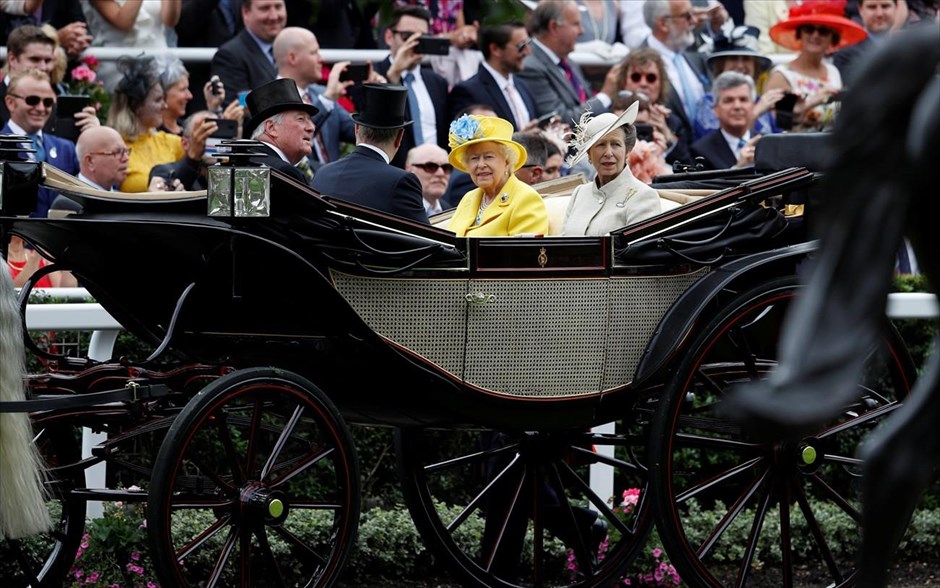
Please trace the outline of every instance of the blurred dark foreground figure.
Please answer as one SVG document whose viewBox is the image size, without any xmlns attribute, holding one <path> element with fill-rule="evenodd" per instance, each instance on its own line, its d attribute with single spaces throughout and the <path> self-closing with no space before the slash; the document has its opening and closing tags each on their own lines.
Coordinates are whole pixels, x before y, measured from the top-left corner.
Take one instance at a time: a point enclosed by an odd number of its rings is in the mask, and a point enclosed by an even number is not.
<svg viewBox="0 0 940 588">
<path fill-rule="evenodd" d="M 819 253 L 804 292 L 786 320 L 780 344 L 780 365 L 768 381 L 739 389 L 724 405 L 728 415 L 742 420 L 750 428 L 783 439 L 799 439 L 844 411 L 858 393 L 856 382 L 867 355 L 877 340 L 894 269 L 895 256 L 906 234 L 935 292 L 940 282 L 940 248 L 934 225 L 940 206 L 934 195 L 939 178 L 935 166 L 940 159 L 940 32 L 936 26 L 927 26 L 896 36 L 859 65 L 858 90 L 846 98 L 832 137 L 832 165 L 826 176 L 825 207 L 818 226 L 823 227 Z M 940 354 L 936 347 L 910 397 L 863 446 L 863 538 L 859 560 L 859 588 L 887 586 L 889 565 L 918 500 L 940 461 Z"/>
</svg>

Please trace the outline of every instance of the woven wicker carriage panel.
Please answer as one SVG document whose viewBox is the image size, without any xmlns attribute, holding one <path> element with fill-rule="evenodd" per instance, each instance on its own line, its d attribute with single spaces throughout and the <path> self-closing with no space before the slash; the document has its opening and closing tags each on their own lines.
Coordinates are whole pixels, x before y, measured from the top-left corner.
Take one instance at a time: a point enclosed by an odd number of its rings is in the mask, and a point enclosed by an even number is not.
<svg viewBox="0 0 940 588">
<path fill-rule="evenodd" d="M 668 276 L 616 278 L 610 280 L 611 317 L 610 324 L 610 338 L 608 348 L 608 359 L 603 379 L 603 388 L 608 389 L 631 382 L 642 354 L 653 333 L 663 316 L 681 294 L 706 273 L 706 268 L 693 273 Z"/>
<path fill-rule="evenodd" d="M 470 281 L 470 294 L 479 292 L 490 298 L 486 303 L 468 305 L 467 382 L 497 392 L 518 396 L 564 396 L 599 392 L 603 373 L 608 318 L 607 297 L 607 279 L 572 279 L 568 280 L 493 280 Z"/>
<path fill-rule="evenodd" d="M 337 289 L 363 320 L 377 333 L 412 351 L 457 377 L 463 378 L 463 353 L 465 340 L 466 302 L 466 280 L 439 280 L 359 277 L 332 271 L 332 277 Z"/>
</svg>

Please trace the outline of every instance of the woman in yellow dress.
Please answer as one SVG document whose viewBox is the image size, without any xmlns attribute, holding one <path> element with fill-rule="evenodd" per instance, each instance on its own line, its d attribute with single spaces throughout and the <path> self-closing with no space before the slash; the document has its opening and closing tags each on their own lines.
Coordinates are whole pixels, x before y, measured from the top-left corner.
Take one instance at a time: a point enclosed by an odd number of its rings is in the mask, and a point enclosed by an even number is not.
<svg viewBox="0 0 940 588">
<path fill-rule="evenodd" d="M 449 160 L 454 167 L 469 174 L 477 188 L 468 192 L 461 200 L 448 227 L 459 236 L 486 237 L 532 234 L 545 235 L 548 231 L 548 213 L 541 196 L 527 184 L 518 179 L 514 174 L 526 161 L 527 154 L 523 146 L 511 139 L 513 127 L 508 121 L 495 117 L 476 115 L 464 115 L 451 124 L 449 136 L 450 153 Z"/>
</svg>

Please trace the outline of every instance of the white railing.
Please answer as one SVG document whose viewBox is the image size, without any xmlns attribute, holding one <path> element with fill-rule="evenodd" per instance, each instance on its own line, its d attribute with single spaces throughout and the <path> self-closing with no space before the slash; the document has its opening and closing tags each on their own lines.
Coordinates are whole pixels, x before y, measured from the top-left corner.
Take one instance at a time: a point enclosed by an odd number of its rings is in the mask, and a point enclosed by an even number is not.
<svg viewBox="0 0 940 588">
<path fill-rule="evenodd" d="M 28 330 L 93 330 L 88 356 L 93 360 L 103 361 L 111 358 L 114 343 L 122 327 L 99 303 L 56 303 L 52 304 L 28 304 L 26 314 Z M 890 318 L 940 318 L 940 304 L 935 296 L 929 293 L 891 293 L 888 298 L 886 312 Z M 599 497 L 612 496 L 614 487 L 613 467 L 602 464 L 592 464 L 590 468 L 590 485 Z M 56 289 L 34 290 L 58 299 L 86 300 L 90 295 L 83 288 L 60 288 Z M 86 483 L 89 488 L 105 488 L 105 464 L 101 463 L 86 470 Z M 83 458 L 91 457 L 91 448 L 107 439 L 103 433 L 95 433 L 86 428 L 83 434 Z M 89 516 L 100 517 L 102 513 L 102 505 L 96 502 L 88 504 Z M 594 427 L 593 432 L 601 434 L 614 432 L 614 422 Z M 613 458 L 613 447 L 604 447 L 597 450 Z"/>
</svg>

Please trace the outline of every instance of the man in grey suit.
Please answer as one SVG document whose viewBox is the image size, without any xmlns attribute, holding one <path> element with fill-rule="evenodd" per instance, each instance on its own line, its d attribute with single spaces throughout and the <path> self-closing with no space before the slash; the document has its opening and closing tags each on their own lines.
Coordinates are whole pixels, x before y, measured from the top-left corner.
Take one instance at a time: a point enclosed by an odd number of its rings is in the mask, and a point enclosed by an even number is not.
<svg viewBox="0 0 940 588">
<path fill-rule="evenodd" d="M 229 41 L 222 45 L 215 54 L 211 63 L 211 74 L 219 76 L 224 85 L 227 95 L 235 97 L 242 92 L 249 91 L 275 79 L 277 72 L 274 60 L 272 44 L 277 35 L 285 26 L 287 18 L 286 6 L 284 0 L 242 0 L 241 13 L 245 28 Z"/>
<path fill-rule="evenodd" d="M 578 121 L 583 112 L 603 113 L 607 112 L 618 89 L 616 81 L 620 66 L 614 66 L 606 75 L 601 91 L 592 97 L 591 89 L 579 66 L 568 59 L 582 30 L 580 11 L 576 2 L 567 0 L 563 2 L 540 2 L 532 13 L 530 24 L 534 37 L 531 47 L 532 52 L 524 61 L 522 70 L 517 74 L 526 84 L 536 99 L 536 117 L 556 111 L 564 123 L 571 124 Z"/>
<path fill-rule="evenodd" d="M 670 83 L 673 90 L 668 97 L 666 106 L 679 117 L 682 123 L 681 135 L 690 145 L 692 136 L 692 122 L 695 118 L 697 106 L 710 87 L 710 81 L 705 54 L 685 50 L 694 44 L 694 14 L 690 0 L 646 0 L 643 9 L 644 19 L 652 31 L 644 44 L 660 53 L 665 64 Z"/>
<path fill-rule="evenodd" d="M 325 86 L 321 85 L 323 61 L 319 51 L 319 44 L 315 35 L 307 29 L 299 27 L 287 27 L 279 33 L 273 44 L 275 59 L 278 66 L 278 77 L 293 79 L 303 99 L 320 110 L 313 121 L 317 128 L 313 146 L 314 151 L 310 156 L 314 169 L 340 158 L 340 142 L 355 144 L 355 124 L 348 112 L 337 103 L 347 87 L 353 85 L 353 81 L 340 81 L 340 76 L 350 62 L 339 62 L 334 65 Z"/>
</svg>

